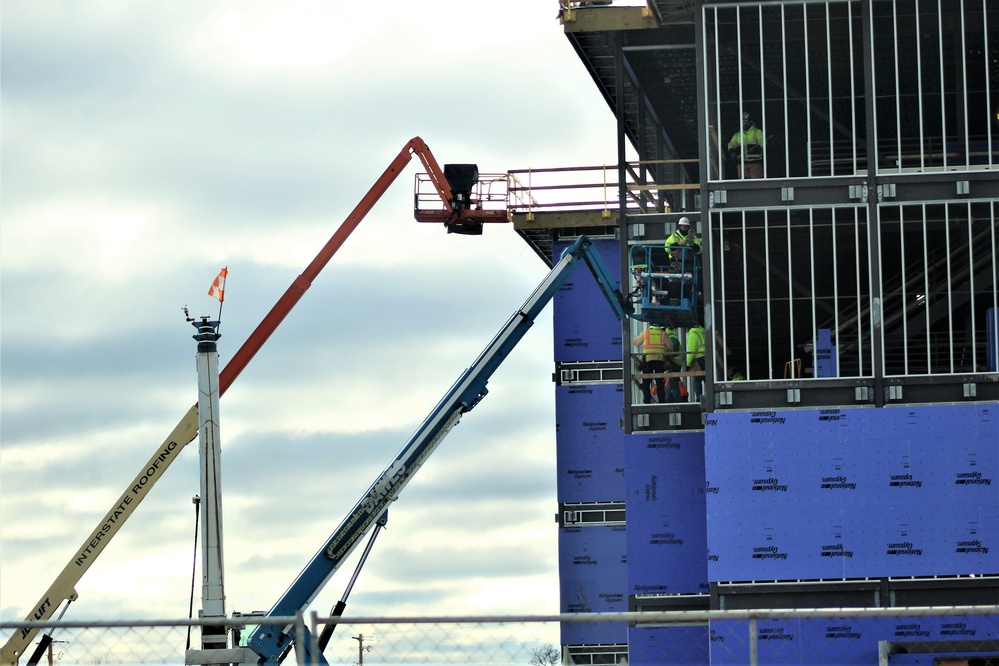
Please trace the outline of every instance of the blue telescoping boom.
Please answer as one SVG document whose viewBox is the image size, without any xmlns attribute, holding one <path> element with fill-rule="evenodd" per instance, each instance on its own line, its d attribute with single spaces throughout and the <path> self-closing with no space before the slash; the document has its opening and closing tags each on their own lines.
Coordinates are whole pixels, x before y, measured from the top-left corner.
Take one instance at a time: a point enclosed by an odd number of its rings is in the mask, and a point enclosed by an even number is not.
<svg viewBox="0 0 999 666">
<path fill-rule="evenodd" d="M 582 236 L 564 251 L 560 259 L 527 300 L 511 317 L 470 367 L 466 369 L 415 432 L 399 454 L 370 487 L 338 527 L 267 614 L 248 640 L 247 647 L 259 656 L 258 663 L 280 662 L 295 642 L 293 626 L 266 624 L 266 617 L 292 617 L 305 610 L 369 530 L 373 528 L 412 477 L 464 414 L 472 410 L 487 393 L 486 385 L 489 379 L 523 337 L 541 312 L 582 261 L 588 266 L 617 318 L 644 318 L 634 313 L 630 302 L 624 296 L 589 238 Z M 321 654 L 306 655 L 307 659 L 327 663 Z M 310 641 L 302 640 L 307 649 Z"/>
</svg>

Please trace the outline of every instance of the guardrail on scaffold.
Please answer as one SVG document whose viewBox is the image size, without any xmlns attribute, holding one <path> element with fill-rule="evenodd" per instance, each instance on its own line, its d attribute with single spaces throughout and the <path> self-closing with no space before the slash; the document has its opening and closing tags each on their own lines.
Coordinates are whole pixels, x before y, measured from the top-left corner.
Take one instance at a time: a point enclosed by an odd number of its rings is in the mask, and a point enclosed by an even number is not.
<svg viewBox="0 0 999 666">
<path fill-rule="evenodd" d="M 530 219 L 535 213 L 587 210 L 617 210 L 619 206 L 619 177 L 617 165 L 518 169 L 508 171 L 508 209 L 511 218 L 515 215 L 527 215 Z M 626 163 L 626 206 L 629 211 L 637 213 L 670 212 L 692 207 L 691 195 L 700 188 L 699 184 L 686 182 L 683 165 L 697 162 L 697 160 L 652 160 Z"/>
<path fill-rule="evenodd" d="M 481 174 L 471 197 L 480 210 L 506 210 L 508 220 L 513 221 L 515 215 L 523 215 L 532 220 L 536 213 L 578 211 L 608 211 L 615 211 L 619 208 L 618 171 L 617 165 L 516 169 L 503 174 Z M 626 163 L 626 205 L 629 212 L 636 213 L 670 212 L 693 209 L 693 194 L 701 188 L 698 184 L 686 182 L 684 166 L 697 160 L 652 160 Z M 417 219 L 433 219 L 444 208 L 436 189 L 426 173 L 417 173 L 415 189 L 415 207 Z"/>
</svg>

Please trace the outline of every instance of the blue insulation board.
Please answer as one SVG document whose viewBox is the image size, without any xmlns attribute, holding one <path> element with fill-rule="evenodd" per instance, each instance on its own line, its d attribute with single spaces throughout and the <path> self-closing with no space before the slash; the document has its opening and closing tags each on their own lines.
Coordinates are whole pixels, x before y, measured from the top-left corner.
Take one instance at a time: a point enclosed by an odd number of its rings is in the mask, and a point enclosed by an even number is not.
<svg viewBox="0 0 999 666">
<path fill-rule="evenodd" d="M 620 427 L 623 410 L 623 387 L 619 384 L 556 386 L 557 494 L 558 502 L 625 502 L 625 443 L 627 436 Z"/>
<path fill-rule="evenodd" d="M 975 574 L 999 572 L 999 538 L 994 527 L 999 523 L 999 406 L 995 403 L 901 407 L 713 413 L 705 424 L 708 555 L 710 581 L 735 581 Z"/>
<path fill-rule="evenodd" d="M 878 641 L 886 641 L 898 644 L 943 641 L 969 641 L 966 646 L 971 647 L 970 641 L 987 641 L 999 638 L 999 619 L 995 615 L 811 618 L 793 619 L 758 619 L 755 634 L 759 663 L 771 665 L 862 664 L 878 664 Z M 750 662 L 749 624 L 747 620 L 713 620 L 710 624 L 710 663 L 714 666 L 743 666 Z M 923 663 L 934 664 L 932 660 Z"/>
<path fill-rule="evenodd" d="M 708 592 L 706 508 L 704 462 L 704 434 L 700 432 L 685 433 L 639 434 L 629 436 L 626 445 L 625 465 L 628 493 L 626 504 L 628 547 L 628 594 L 695 594 Z"/>
<path fill-rule="evenodd" d="M 628 665 L 633 666 L 644 666 L 705 665 L 709 663 L 708 623 L 700 624 L 668 626 L 636 626 L 628 629 Z"/>
<path fill-rule="evenodd" d="M 554 362 L 617 360 L 622 359 L 622 324 L 614 315 L 591 272 L 581 261 L 579 266 L 557 292 L 553 300 Z M 621 276 L 621 267 L 618 242 L 608 239 L 593 239 L 593 246 L 601 256 L 612 276 Z M 572 243 L 556 242 L 553 247 L 553 256 L 557 258 Z"/>
<path fill-rule="evenodd" d="M 627 598 L 624 592 L 627 577 L 626 532 L 624 526 L 596 526 L 564 527 L 559 530 L 559 555 L 560 607 L 562 613 L 624 612 L 628 610 Z M 627 639 L 627 626 L 624 622 L 588 623 L 562 623 L 561 644 L 624 644 Z"/>
</svg>

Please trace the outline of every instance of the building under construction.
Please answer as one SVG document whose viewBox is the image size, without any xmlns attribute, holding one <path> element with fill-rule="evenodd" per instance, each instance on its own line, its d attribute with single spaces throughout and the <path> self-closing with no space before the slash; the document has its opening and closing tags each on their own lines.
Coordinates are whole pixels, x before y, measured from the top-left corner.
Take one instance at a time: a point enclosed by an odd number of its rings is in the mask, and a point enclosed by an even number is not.
<svg viewBox="0 0 999 666">
<path fill-rule="evenodd" d="M 554 319 L 560 610 L 569 615 L 619 611 L 837 609 L 837 613 L 762 618 L 736 614 L 654 625 L 619 621 L 562 623 L 562 657 L 573 664 L 882 664 L 999 663 L 999 90 L 999 5 L 993 0 L 560 1 L 558 16 L 568 41 L 617 120 L 617 164 L 517 171 L 482 178 L 473 164 L 439 166 L 420 137 L 415 136 L 220 372 L 215 344 L 219 321 L 188 319 L 198 329 L 199 401 L 182 418 L 0 650 L 0 666 L 37 662 L 53 642 L 50 633 L 28 652 L 42 623 L 77 599 L 76 584 L 184 447 L 198 437 L 203 497 L 201 647 L 185 650 L 185 664 L 280 664 L 293 648 L 301 663 L 320 661 L 333 624 L 313 644 L 296 621 L 364 537 L 363 563 L 390 505 L 446 434 L 485 396 L 487 380 L 551 300 Z M 552 271 L 466 370 L 270 610 L 227 619 L 222 578 L 217 402 L 414 154 L 428 171 L 417 176 L 414 217 L 465 234 L 481 233 L 484 222 L 509 222 Z M 223 301 L 224 280 L 209 293 Z"/>
<path fill-rule="evenodd" d="M 609 171 L 580 165 L 557 197 L 543 169 L 509 174 L 516 230 L 549 263 L 580 233 L 590 238 L 634 293 L 647 289 L 651 267 L 636 260 L 635 247 L 663 246 L 678 220 L 687 216 L 703 248 L 678 295 L 654 289 L 643 302 L 690 313 L 676 319 L 677 352 L 663 379 L 684 384 L 684 398 L 668 402 L 632 343 L 645 327 L 634 319 L 621 323 L 608 310 L 588 275 L 579 274 L 554 299 L 561 609 L 563 612 L 999 605 L 999 5 L 984 0 L 562 2 L 560 19 L 570 45 L 617 119 L 619 163 Z M 836 663 L 877 663 L 879 649 L 896 660 L 882 663 L 933 663 L 932 655 L 998 655 L 995 618 L 964 617 L 957 635 L 947 617 L 774 620 L 759 627 L 759 663 L 827 663 L 818 655 L 835 654 Z M 576 663 L 748 663 L 745 621 L 706 622 L 692 627 L 565 624 L 562 647 Z M 690 329 L 704 325 L 704 371 L 685 342 Z M 650 404 L 643 399 L 642 381 L 658 387 Z M 896 661 L 921 651 L 930 661 Z"/>
</svg>

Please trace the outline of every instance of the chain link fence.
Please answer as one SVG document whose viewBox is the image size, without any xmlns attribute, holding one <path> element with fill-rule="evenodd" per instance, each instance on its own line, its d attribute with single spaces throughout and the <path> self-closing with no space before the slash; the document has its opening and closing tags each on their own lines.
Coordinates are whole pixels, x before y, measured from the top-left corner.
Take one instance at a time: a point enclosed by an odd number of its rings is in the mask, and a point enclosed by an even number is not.
<svg viewBox="0 0 999 666">
<path fill-rule="evenodd" d="M 320 663 L 306 655 L 318 653 L 318 641 L 327 623 L 337 623 L 323 654 L 329 664 L 403 665 L 408 664 L 499 665 L 698 664 L 853 664 L 953 666 L 999 666 L 999 605 L 962 607 L 600 613 L 513 617 L 325 618 L 317 615 L 268 619 L 268 624 L 285 626 L 310 643 L 289 646 L 286 663 Z M 19 656 L 19 666 L 34 663 L 51 666 L 122 664 L 256 663 L 257 654 L 250 650 L 227 650 L 225 660 L 207 661 L 201 649 L 201 626 L 219 623 L 195 620 L 139 620 L 108 622 L 78 622 L 0 623 L 0 639 L 5 643 L 13 634 L 32 629 L 52 639 L 43 650 Z M 225 619 L 231 633 L 245 641 L 261 618 L 238 617 Z M 627 640 L 562 643 L 563 635 L 604 637 L 613 633 Z"/>
</svg>

